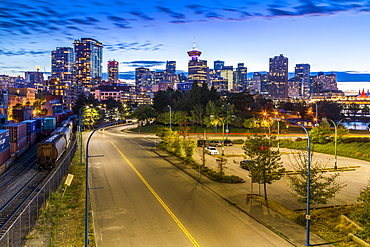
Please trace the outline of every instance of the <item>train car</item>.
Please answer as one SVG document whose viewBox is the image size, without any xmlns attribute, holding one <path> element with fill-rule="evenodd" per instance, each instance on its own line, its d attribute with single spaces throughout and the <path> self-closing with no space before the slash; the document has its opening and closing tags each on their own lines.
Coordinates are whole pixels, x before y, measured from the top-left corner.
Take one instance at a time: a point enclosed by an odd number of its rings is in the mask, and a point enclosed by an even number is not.
<svg viewBox="0 0 370 247">
<path fill-rule="evenodd" d="M 33 120 L 36 120 L 37 124 L 36 122 L 36 127 L 37 135 L 42 135 L 44 132 L 44 118 L 40 117 L 42 118 L 36 118 Z"/>
<path fill-rule="evenodd" d="M 56 126 L 56 118 L 54 117 L 48 117 L 44 118 L 44 134 L 48 135 L 52 133 L 56 128 L 57 124 Z"/>
<path fill-rule="evenodd" d="M 67 145 L 68 144 L 71 138 L 72 134 L 72 129 L 68 127 L 58 127 L 58 128 L 54 130 L 51 134 L 52 135 L 56 134 L 60 134 L 64 136 L 66 140 Z"/>
<path fill-rule="evenodd" d="M 61 125 L 63 127 L 67 127 L 71 129 L 73 129 L 74 126 L 73 121 L 74 120 L 68 119 L 66 120 L 64 120 Z"/>
<path fill-rule="evenodd" d="M 67 144 L 65 137 L 63 134 L 54 134 L 43 141 L 37 144 L 37 149 L 36 153 L 38 164 L 41 170 L 42 169 L 51 169 L 55 167 L 57 163 L 57 162 L 64 152 L 66 150 Z"/>
</svg>

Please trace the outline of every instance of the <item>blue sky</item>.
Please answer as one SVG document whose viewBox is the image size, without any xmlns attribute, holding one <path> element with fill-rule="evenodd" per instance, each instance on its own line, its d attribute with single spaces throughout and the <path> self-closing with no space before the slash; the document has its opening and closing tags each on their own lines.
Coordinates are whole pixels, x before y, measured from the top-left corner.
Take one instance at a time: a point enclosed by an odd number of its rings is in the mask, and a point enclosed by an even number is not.
<svg viewBox="0 0 370 247">
<path fill-rule="evenodd" d="M 41 71 L 50 71 L 50 52 L 57 47 L 73 46 L 73 40 L 88 37 L 95 38 L 104 44 L 103 71 L 106 71 L 106 61 L 114 59 L 120 62 L 120 72 L 128 72 L 139 66 L 150 67 L 155 70 L 164 69 L 166 60 L 177 60 L 177 70 L 187 70 L 188 57 L 186 52 L 192 48 L 194 37 L 198 48 L 203 52 L 201 58 L 208 61 L 209 68 L 213 68 L 213 60 L 224 60 L 226 65 L 236 65 L 242 61 L 248 68 L 248 72 L 267 71 L 269 58 L 281 54 L 289 57 L 289 70 L 294 71 L 295 63 L 311 63 L 311 71 L 349 71 L 370 72 L 370 1 L 355 0 L 351 1 L 339 0 L 316 1 L 312 0 L 263 1 L 235 0 L 223 1 L 219 0 L 175 1 L 138 0 L 134 1 L 114 0 L 99 1 L 95 0 L 59 0 L 47 1 L 9 0 L 0 2 L 0 74 L 19 75 L 24 76 L 24 71 L 34 71 L 37 65 L 41 66 Z"/>
</svg>

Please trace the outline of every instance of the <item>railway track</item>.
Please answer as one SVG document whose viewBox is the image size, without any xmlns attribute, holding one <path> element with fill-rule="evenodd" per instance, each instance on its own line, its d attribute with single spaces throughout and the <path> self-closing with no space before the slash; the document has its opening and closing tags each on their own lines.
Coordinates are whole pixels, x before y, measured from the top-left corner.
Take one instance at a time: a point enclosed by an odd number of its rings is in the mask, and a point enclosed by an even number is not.
<svg viewBox="0 0 370 247">
<path fill-rule="evenodd" d="M 41 184 L 42 184 L 49 173 L 49 171 L 39 171 L 34 175 L 32 176 L 26 184 L 24 184 L 22 188 L 0 208 L 0 234 L 4 233 L 11 224 L 21 212 L 24 207 L 28 202 L 34 195 L 38 190 Z"/>
<path fill-rule="evenodd" d="M 26 160 L 16 166 L 13 167 L 0 177 L 0 195 L 4 193 L 6 189 L 19 180 L 19 176 L 20 177 L 28 172 L 35 166 L 36 162 L 36 157 L 34 153 L 32 156 L 31 156 Z"/>
</svg>

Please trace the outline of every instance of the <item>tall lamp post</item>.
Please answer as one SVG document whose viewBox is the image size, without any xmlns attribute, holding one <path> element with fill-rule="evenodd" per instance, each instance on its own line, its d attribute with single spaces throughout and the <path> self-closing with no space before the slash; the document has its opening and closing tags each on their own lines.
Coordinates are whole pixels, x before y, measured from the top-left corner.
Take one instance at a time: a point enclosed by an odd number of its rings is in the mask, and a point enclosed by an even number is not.
<svg viewBox="0 0 370 247">
<path fill-rule="evenodd" d="M 228 108 L 230 104 L 229 102 L 226 106 L 226 139 L 228 139 L 229 128 L 228 123 L 228 119 L 227 121 L 228 117 Z"/>
<path fill-rule="evenodd" d="M 86 161 L 85 174 L 85 185 L 86 183 L 85 190 L 85 247 L 88 247 L 89 242 L 88 241 L 88 222 L 89 224 L 88 215 L 88 209 L 89 203 L 88 205 L 89 191 L 89 187 L 88 178 L 89 174 L 88 167 L 88 163 L 89 153 L 88 155 L 89 149 L 89 144 L 90 140 L 95 132 L 100 129 L 117 123 L 127 121 L 125 120 L 117 120 L 119 121 L 112 122 L 101 126 L 93 130 L 89 137 L 88 138 L 86 145 L 86 152 L 85 157 Z"/>
<path fill-rule="evenodd" d="M 335 145 L 334 149 L 335 147 L 335 158 L 334 169 L 337 169 L 337 144 L 338 128 L 341 121 L 345 120 L 345 118 L 340 120 L 338 123 L 336 123 L 332 120 L 328 118 L 323 118 L 323 120 L 325 119 L 331 121 L 333 123 L 335 130 L 334 145 Z"/>
<path fill-rule="evenodd" d="M 83 106 L 79 109 L 79 131 L 80 147 L 80 164 L 82 164 L 82 123 L 83 117 L 82 115 L 83 111 L 81 111 L 85 108 L 89 108 L 89 106 L 87 105 Z"/>
<path fill-rule="evenodd" d="M 308 246 L 310 246 L 310 188 L 311 184 L 310 173 L 311 160 L 310 147 L 310 137 L 308 132 L 306 128 L 302 125 L 290 120 L 286 119 L 285 120 L 293 123 L 297 125 L 302 127 L 307 135 L 307 156 L 307 192 L 306 211 L 306 217 L 305 215 L 306 221 L 306 241 L 305 245 Z"/>
<path fill-rule="evenodd" d="M 167 106 L 170 108 L 170 128 L 172 131 L 172 109 L 170 105 Z"/>
</svg>

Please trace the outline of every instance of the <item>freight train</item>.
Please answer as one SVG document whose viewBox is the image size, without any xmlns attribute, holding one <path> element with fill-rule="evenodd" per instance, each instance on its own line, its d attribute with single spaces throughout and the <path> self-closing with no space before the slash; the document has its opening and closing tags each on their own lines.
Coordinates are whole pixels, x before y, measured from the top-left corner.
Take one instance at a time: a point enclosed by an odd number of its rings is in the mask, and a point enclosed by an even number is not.
<svg viewBox="0 0 370 247">
<path fill-rule="evenodd" d="M 28 120 L 18 123 L 11 123 L 0 129 L 0 174 L 10 167 L 14 161 L 18 158 L 32 145 L 44 139 L 46 139 L 40 143 L 43 143 L 51 137 L 55 135 L 61 135 L 61 137 L 66 143 L 66 147 L 71 139 L 72 133 L 76 128 L 77 120 L 77 116 L 69 113 L 63 113 L 40 118 L 36 118 L 32 120 Z M 56 165 L 45 164 L 46 157 L 41 157 L 43 152 L 38 150 L 37 155 L 40 165 L 40 167 L 50 169 Z M 36 147 L 39 149 L 39 146 Z"/>
<path fill-rule="evenodd" d="M 51 134 L 50 136 L 43 141 L 37 144 L 37 148 L 36 155 L 38 163 L 40 169 L 50 169 L 54 168 L 57 163 L 59 159 L 63 154 L 67 148 L 71 140 L 73 134 L 73 130 L 77 123 L 77 119 L 74 115 L 61 123 L 61 127 L 56 128 Z"/>
</svg>

